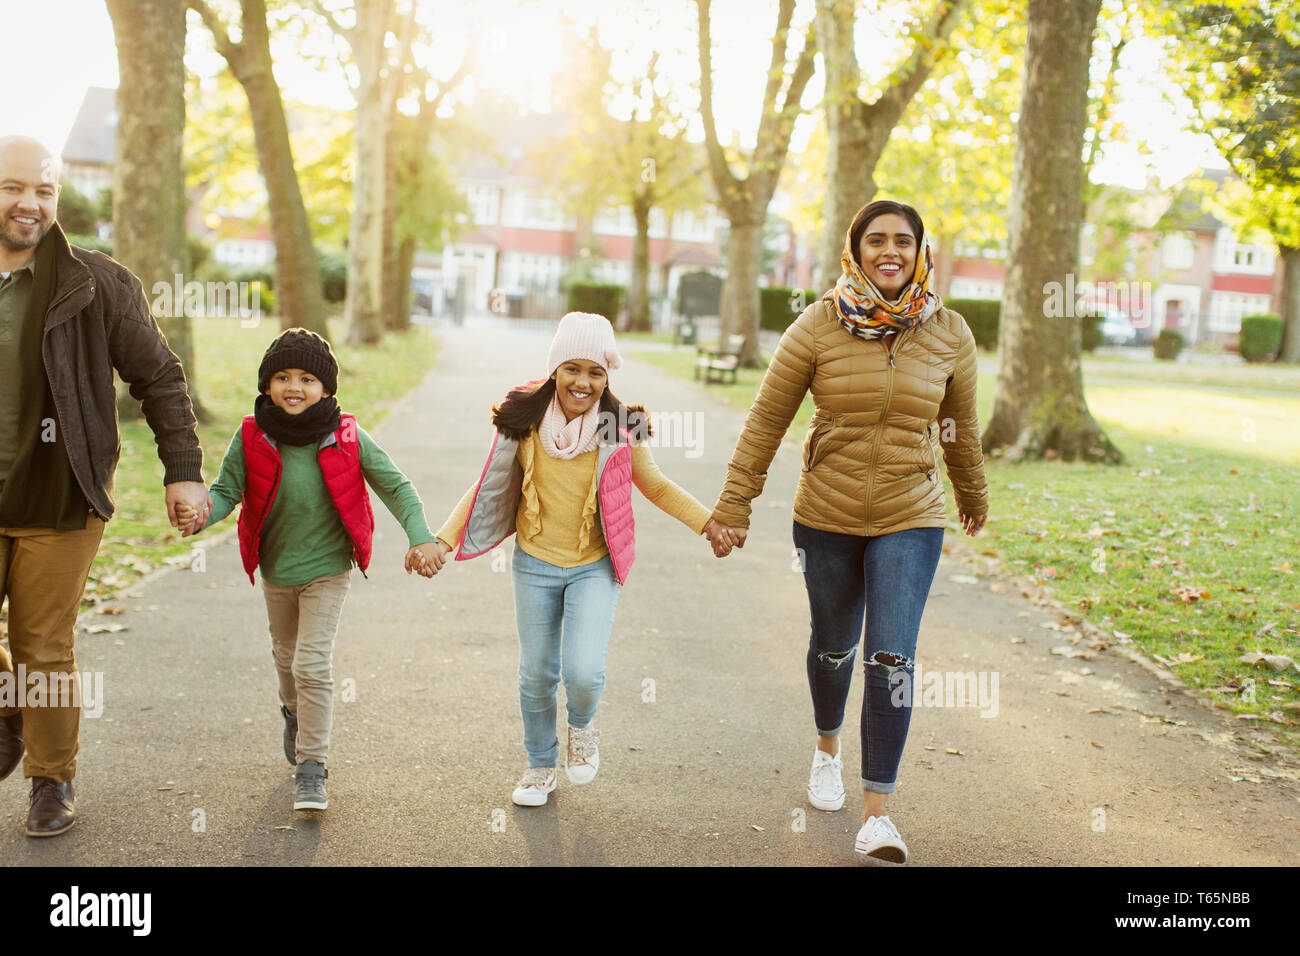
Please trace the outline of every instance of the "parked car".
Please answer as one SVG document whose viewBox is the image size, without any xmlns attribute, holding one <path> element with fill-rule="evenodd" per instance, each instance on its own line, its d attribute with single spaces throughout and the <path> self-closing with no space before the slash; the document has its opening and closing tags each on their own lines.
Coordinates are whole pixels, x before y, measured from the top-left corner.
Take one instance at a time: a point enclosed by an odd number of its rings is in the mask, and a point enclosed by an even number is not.
<svg viewBox="0 0 1300 956">
<path fill-rule="evenodd" d="M 1101 326 L 1101 333 L 1106 343 L 1112 345 L 1130 345 L 1135 343 L 1136 337 L 1136 331 L 1128 317 L 1120 312 L 1111 312 L 1106 315 Z"/>
</svg>

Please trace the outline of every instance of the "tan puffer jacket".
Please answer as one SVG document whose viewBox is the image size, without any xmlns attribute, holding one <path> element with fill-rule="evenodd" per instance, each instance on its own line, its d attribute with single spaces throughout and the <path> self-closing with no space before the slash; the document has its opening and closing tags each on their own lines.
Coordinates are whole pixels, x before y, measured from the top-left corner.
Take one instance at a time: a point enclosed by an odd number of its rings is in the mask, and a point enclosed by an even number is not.
<svg viewBox="0 0 1300 956">
<path fill-rule="evenodd" d="M 726 483 L 712 514 L 718 521 L 734 527 L 748 528 L 752 500 L 762 492 L 769 466 L 806 392 L 811 388 L 816 410 L 803 446 L 803 467 L 794 502 L 794 519 L 807 527 L 846 534 L 875 536 L 918 527 L 943 527 L 947 518 L 936 450 L 939 444 L 960 510 L 974 518 L 987 515 L 988 497 L 976 410 L 977 357 L 974 338 L 962 315 L 943 307 L 921 324 L 883 341 L 855 338 L 842 327 L 829 299 L 810 305 L 784 333 L 749 413 L 729 466 Z"/>
</svg>

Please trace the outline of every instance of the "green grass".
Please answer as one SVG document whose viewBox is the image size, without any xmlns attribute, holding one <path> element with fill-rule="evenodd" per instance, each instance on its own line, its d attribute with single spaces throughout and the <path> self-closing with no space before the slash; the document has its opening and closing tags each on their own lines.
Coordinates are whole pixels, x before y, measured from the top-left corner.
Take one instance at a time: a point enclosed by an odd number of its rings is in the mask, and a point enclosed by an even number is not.
<svg viewBox="0 0 1300 956">
<path fill-rule="evenodd" d="M 114 498 L 117 508 L 90 573 L 83 604 L 110 599 L 116 589 L 125 587 L 169 561 L 188 564 L 191 547 L 167 522 L 160 465 L 153 436 L 147 425 L 142 421 L 121 424 L 122 452 L 115 478 Z M 261 356 L 279 328 L 274 318 L 248 330 L 232 320 L 195 319 L 197 390 L 211 420 L 199 426 L 199 438 L 204 451 L 204 478 L 210 483 L 215 477 L 229 442 L 242 417 L 252 411 Z M 333 345 L 340 363 L 339 398 L 344 409 L 356 414 L 360 423 L 369 430 L 379 423 L 388 409 L 418 384 L 433 365 L 436 353 L 433 336 L 424 328 L 414 327 L 403 332 L 387 334 L 378 346 L 366 348 Z"/>
<path fill-rule="evenodd" d="M 1300 439 L 1291 425 L 1300 415 L 1299 370 L 1269 366 L 1205 367 L 1088 359 L 1084 365 L 1090 409 L 1127 458 L 1122 467 L 1056 462 L 1009 464 L 993 459 L 986 464 L 992 511 L 982 534 L 962 541 L 1020 575 L 1034 580 L 1075 613 L 1112 634 L 1112 643 L 1130 642 L 1146 655 L 1167 661 L 1170 669 L 1221 706 L 1279 734 L 1292 747 L 1300 745 L 1300 670 L 1273 671 L 1267 664 L 1246 664 L 1237 658 L 1254 651 L 1300 659 L 1300 605 L 1296 465 L 1300 463 Z M 709 392 L 742 409 L 751 403 L 762 373 L 744 370 L 735 386 L 709 386 Z M 637 357 L 683 378 L 691 378 L 693 353 L 641 353 Z M 995 381 L 988 373 L 980 375 L 978 407 L 982 423 L 990 417 Z M 786 440 L 802 441 L 812 409 L 807 397 Z M 952 494 L 947 495 L 951 529 L 960 532 Z M 1091 654 L 1086 640 L 1077 648 Z"/>
</svg>

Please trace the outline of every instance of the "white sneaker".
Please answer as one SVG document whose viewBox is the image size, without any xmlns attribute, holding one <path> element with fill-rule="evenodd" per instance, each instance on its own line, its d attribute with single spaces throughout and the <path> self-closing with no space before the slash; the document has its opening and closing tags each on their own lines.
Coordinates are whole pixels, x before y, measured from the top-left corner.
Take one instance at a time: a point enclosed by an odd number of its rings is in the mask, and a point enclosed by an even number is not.
<svg viewBox="0 0 1300 956">
<path fill-rule="evenodd" d="M 840 755 L 833 756 L 817 748 L 815 753 L 809 782 L 807 786 L 808 798 L 813 807 L 826 811 L 836 811 L 842 808 L 845 798 L 845 793 L 841 778 L 842 762 Z"/>
<path fill-rule="evenodd" d="M 566 775 L 571 782 L 577 785 L 583 785 L 591 782 L 597 774 L 599 763 L 598 741 L 599 733 L 594 727 L 579 729 L 569 726 L 568 731 L 568 749 L 565 767 Z"/>
<path fill-rule="evenodd" d="M 512 800 L 517 806 L 541 806 L 547 803 L 549 793 L 555 790 L 557 785 L 557 777 L 555 768 L 529 768 L 525 773 L 512 793 Z"/>
<path fill-rule="evenodd" d="M 856 852 L 889 862 L 904 863 L 907 858 L 907 849 L 896 827 L 887 815 L 879 817 L 872 816 L 863 824 L 857 835 L 854 848 Z"/>
</svg>

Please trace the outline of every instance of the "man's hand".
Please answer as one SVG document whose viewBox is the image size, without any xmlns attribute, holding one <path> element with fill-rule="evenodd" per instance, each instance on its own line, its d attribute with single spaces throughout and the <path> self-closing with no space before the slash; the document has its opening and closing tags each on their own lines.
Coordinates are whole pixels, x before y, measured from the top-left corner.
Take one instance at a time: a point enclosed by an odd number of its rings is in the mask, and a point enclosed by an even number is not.
<svg viewBox="0 0 1300 956">
<path fill-rule="evenodd" d="M 986 516 L 973 517 L 959 511 L 959 519 L 966 534 L 973 537 L 977 535 L 985 524 Z"/>
<path fill-rule="evenodd" d="M 447 556 L 453 549 L 440 541 L 434 541 L 420 544 L 408 550 L 405 560 L 405 569 L 408 574 L 414 572 L 426 577 L 432 577 L 441 570 L 447 560 Z"/>
<path fill-rule="evenodd" d="M 165 499 L 169 520 L 172 526 L 181 530 L 183 537 L 191 535 L 199 530 L 205 525 L 212 508 L 212 502 L 206 486 L 201 482 L 174 482 L 165 486 Z M 178 505 L 188 506 L 184 517 L 178 514 Z"/>
</svg>

